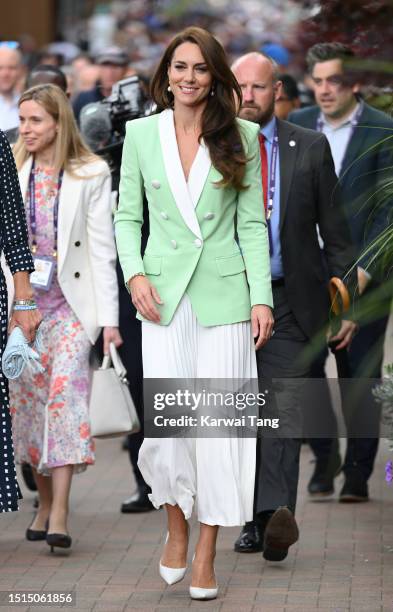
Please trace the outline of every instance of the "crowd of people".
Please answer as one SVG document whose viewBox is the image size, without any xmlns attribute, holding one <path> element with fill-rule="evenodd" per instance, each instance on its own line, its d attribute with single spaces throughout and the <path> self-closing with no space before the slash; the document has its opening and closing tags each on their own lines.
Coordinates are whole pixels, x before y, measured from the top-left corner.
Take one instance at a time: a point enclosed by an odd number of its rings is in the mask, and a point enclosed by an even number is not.
<svg viewBox="0 0 393 612">
<path fill-rule="evenodd" d="M 28 371 L 10 385 L 10 407 L 6 380 L 1 377 L 4 470 L 0 472 L 0 511 L 16 511 L 20 495 L 12 459 L 11 414 L 16 461 L 31 468 L 39 508 L 25 535 L 29 541 L 45 541 L 51 547 L 71 548 L 67 519 L 72 475 L 94 463 L 94 444 L 89 429 L 90 351 L 100 335 L 104 354 L 112 341 L 119 349 L 127 370 L 134 401 L 143 424 L 143 378 L 303 379 L 324 377 L 329 344 L 346 354 L 350 377 L 379 379 L 392 293 L 372 244 L 391 222 L 391 201 L 386 188 L 392 163 L 392 118 L 365 103 L 360 84 L 346 65 L 354 51 L 338 43 L 315 44 L 307 54 L 308 78 L 316 104 L 305 106 L 295 77 L 285 73 L 276 47 L 240 54 L 230 63 L 220 42 L 206 30 L 191 25 L 171 40 L 159 60 L 148 90 L 158 112 L 129 122 L 124 141 L 118 202 L 114 220 L 118 258 L 117 262 L 112 218 L 111 173 L 107 163 L 87 147 L 77 127 L 82 107 L 107 98 L 116 82 L 137 73 L 125 48 L 109 46 L 94 57 L 76 55 L 64 72 L 60 62 L 42 57 L 21 86 L 22 55 L 13 43 L 0 43 L 0 127 L 10 139 L 2 135 L 1 218 L 2 248 L 14 282 L 7 290 L 12 308 L 10 328 L 20 325 L 30 341 L 41 324 L 43 373 Z M 266 560 L 282 562 L 299 536 L 295 515 L 301 440 L 293 437 L 203 438 L 144 438 L 143 430 L 126 441 L 138 490 L 122 504 L 122 513 L 148 512 L 165 505 L 169 529 L 158 571 L 169 585 L 181 580 L 186 573 L 190 518 L 196 502 L 200 531 L 192 566 L 191 597 L 198 600 L 217 597 L 214 561 L 219 525 L 242 527 L 233 549 L 239 553 L 262 552 Z M 345 459 L 341 460 L 336 437 L 309 439 L 317 460 L 308 488 L 311 499 L 328 499 L 334 492 L 334 478 L 341 469 L 345 477 L 339 502 L 366 502 L 379 438 L 348 436 Z M 353 303 L 335 330 L 329 328 L 330 302 L 327 283 L 333 276 L 345 281 Z M 343 394 L 343 410 L 357 420 L 375 407 L 367 390 L 355 411 Z M 1 278 L 2 347 L 6 343 L 7 299 L 3 274 Z M 284 411 L 296 413 L 305 397 L 295 394 L 284 398 Z M 327 393 L 315 409 L 335 419 Z M 373 317 L 361 318 L 362 304 L 379 301 Z M 31 286 L 28 280 L 34 266 L 46 271 Z M 315 352 L 314 341 L 322 331 L 326 339 Z"/>
</svg>

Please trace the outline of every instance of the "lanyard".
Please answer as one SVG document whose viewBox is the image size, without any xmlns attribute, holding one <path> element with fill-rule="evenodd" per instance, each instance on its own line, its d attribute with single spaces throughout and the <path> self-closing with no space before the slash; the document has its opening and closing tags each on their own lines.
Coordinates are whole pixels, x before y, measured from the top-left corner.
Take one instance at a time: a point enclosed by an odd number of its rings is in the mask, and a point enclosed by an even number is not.
<svg viewBox="0 0 393 612">
<path fill-rule="evenodd" d="M 268 162 L 269 169 L 268 188 L 267 190 L 268 194 L 265 206 L 266 208 L 266 219 L 269 220 L 272 214 L 273 210 L 273 204 L 274 194 L 276 186 L 277 167 L 278 149 L 278 135 L 277 122 L 274 128 L 274 130 L 272 150 L 270 158 L 270 165 Z M 263 146 L 266 153 L 266 160 L 267 158 L 266 136 L 261 132 L 261 147 Z M 261 148 L 261 156 L 263 160 L 263 158 Z"/>
<path fill-rule="evenodd" d="M 273 202 L 275 190 L 276 174 L 277 167 L 278 149 L 278 134 L 277 123 L 276 121 L 274 132 L 272 150 L 271 155 L 270 168 L 269 187 L 268 192 L 267 215 L 267 219 L 269 220 L 273 211 Z"/>
<path fill-rule="evenodd" d="M 35 166 L 35 159 L 33 162 L 29 179 L 29 203 L 30 225 L 32 236 L 32 254 L 36 253 L 37 249 L 36 232 L 37 228 L 36 219 L 36 208 L 35 185 L 35 176 L 34 172 Z M 58 178 L 57 187 L 57 191 L 53 208 L 54 241 L 53 252 L 53 257 L 57 257 L 58 235 L 58 213 L 60 193 L 64 171 L 61 169 Z"/>
<path fill-rule="evenodd" d="M 270 256 L 273 256 L 273 240 L 270 219 L 273 209 L 273 202 L 274 198 L 277 169 L 277 161 L 279 148 L 278 143 L 278 133 L 277 122 L 275 125 L 274 132 L 271 156 L 269 165 L 267 157 L 266 137 L 261 132 L 260 144 L 261 142 L 261 150 L 262 166 L 264 166 L 265 160 L 270 172 L 269 171 L 267 195 L 266 201 L 264 198 L 266 219 L 269 239 L 269 248 Z M 263 183 L 265 180 L 264 172 L 262 168 Z"/>
<path fill-rule="evenodd" d="M 364 108 L 364 102 L 360 100 L 358 108 L 355 114 L 350 121 L 351 128 L 350 135 L 348 142 L 350 141 L 353 135 L 354 131 L 358 124 L 362 113 Z M 320 112 L 317 122 L 316 130 L 319 132 L 323 132 L 323 128 L 325 124 L 322 114 Z"/>
</svg>

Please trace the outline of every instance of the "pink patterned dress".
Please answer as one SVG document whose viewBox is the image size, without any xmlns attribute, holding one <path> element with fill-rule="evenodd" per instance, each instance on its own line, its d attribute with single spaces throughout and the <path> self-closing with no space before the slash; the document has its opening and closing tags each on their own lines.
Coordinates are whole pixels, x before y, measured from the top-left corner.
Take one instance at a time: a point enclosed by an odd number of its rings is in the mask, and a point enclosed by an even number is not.
<svg viewBox="0 0 393 612">
<path fill-rule="evenodd" d="M 10 382 L 10 402 L 16 459 L 20 463 L 29 463 L 41 473 L 49 475 L 51 468 L 74 464 L 76 471 L 81 471 L 94 462 L 94 443 L 90 436 L 88 405 L 90 382 L 89 355 L 91 344 L 81 324 L 67 302 L 58 283 L 56 266 L 49 291 L 35 290 L 35 299 L 44 318 L 42 325 L 43 348 L 42 361 L 45 371 L 41 374 L 26 368 L 20 378 Z M 36 232 L 37 255 L 51 257 L 54 245 L 53 211 L 57 193 L 57 176 L 51 170 L 35 167 Z M 30 198 L 28 195 L 26 213 L 29 221 L 29 206 Z"/>
</svg>

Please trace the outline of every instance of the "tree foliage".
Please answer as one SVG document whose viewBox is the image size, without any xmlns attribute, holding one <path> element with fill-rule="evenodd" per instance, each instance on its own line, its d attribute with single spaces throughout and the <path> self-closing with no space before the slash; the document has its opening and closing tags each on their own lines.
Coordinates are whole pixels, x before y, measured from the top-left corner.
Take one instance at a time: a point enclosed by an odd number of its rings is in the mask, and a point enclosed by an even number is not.
<svg viewBox="0 0 393 612">
<path fill-rule="evenodd" d="M 373 58 L 378 61 L 368 66 L 360 61 L 358 68 L 363 74 L 363 80 L 380 85 L 391 85 L 393 69 L 393 0 L 322 0 L 318 3 L 312 0 L 298 0 L 307 9 L 314 6 L 316 12 L 314 16 L 301 22 L 298 27 L 297 38 L 303 57 L 305 56 L 307 49 L 317 42 L 326 42 L 335 41 L 350 45 L 360 59 Z M 381 61 L 381 70 L 377 65 Z"/>
</svg>

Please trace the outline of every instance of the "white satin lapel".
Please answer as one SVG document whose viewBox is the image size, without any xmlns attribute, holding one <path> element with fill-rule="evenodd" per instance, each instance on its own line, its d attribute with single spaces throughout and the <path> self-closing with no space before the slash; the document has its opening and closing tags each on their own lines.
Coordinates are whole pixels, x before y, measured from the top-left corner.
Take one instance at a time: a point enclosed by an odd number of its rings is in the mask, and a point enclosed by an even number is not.
<svg viewBox="0 0 393 612">
<path fill-rule="evenodd" d="M 162 154 L 167 177 L 175 202 L 184 221 L 191 231 L 198 237 L 202 239 L 201 231 L 187 184 L 185 178 L 179 154 L 176 137 L 172 110 L 168 109 L 160 113 L 159 118 L 159 132 Z"/>
<path fill-rule="evenodd" d="M 211 166 L 211 160 L 207 146 L 202 142 L 199 148 L 195 159 L 190 170 L 188 181 L 188 189 L 194 208 L 196 208 L 205 185 Z"/>
<path fill-rule="evenodd" d="M 58 222 L 58 274 L 60 273 L 65 260 L 73 224 L 80 201 L 82 186 L 83 188 L 84 178 L 78 179 L 73 177 L 65 171 L 64 173 L 60 194 Z"/>
</svg>

